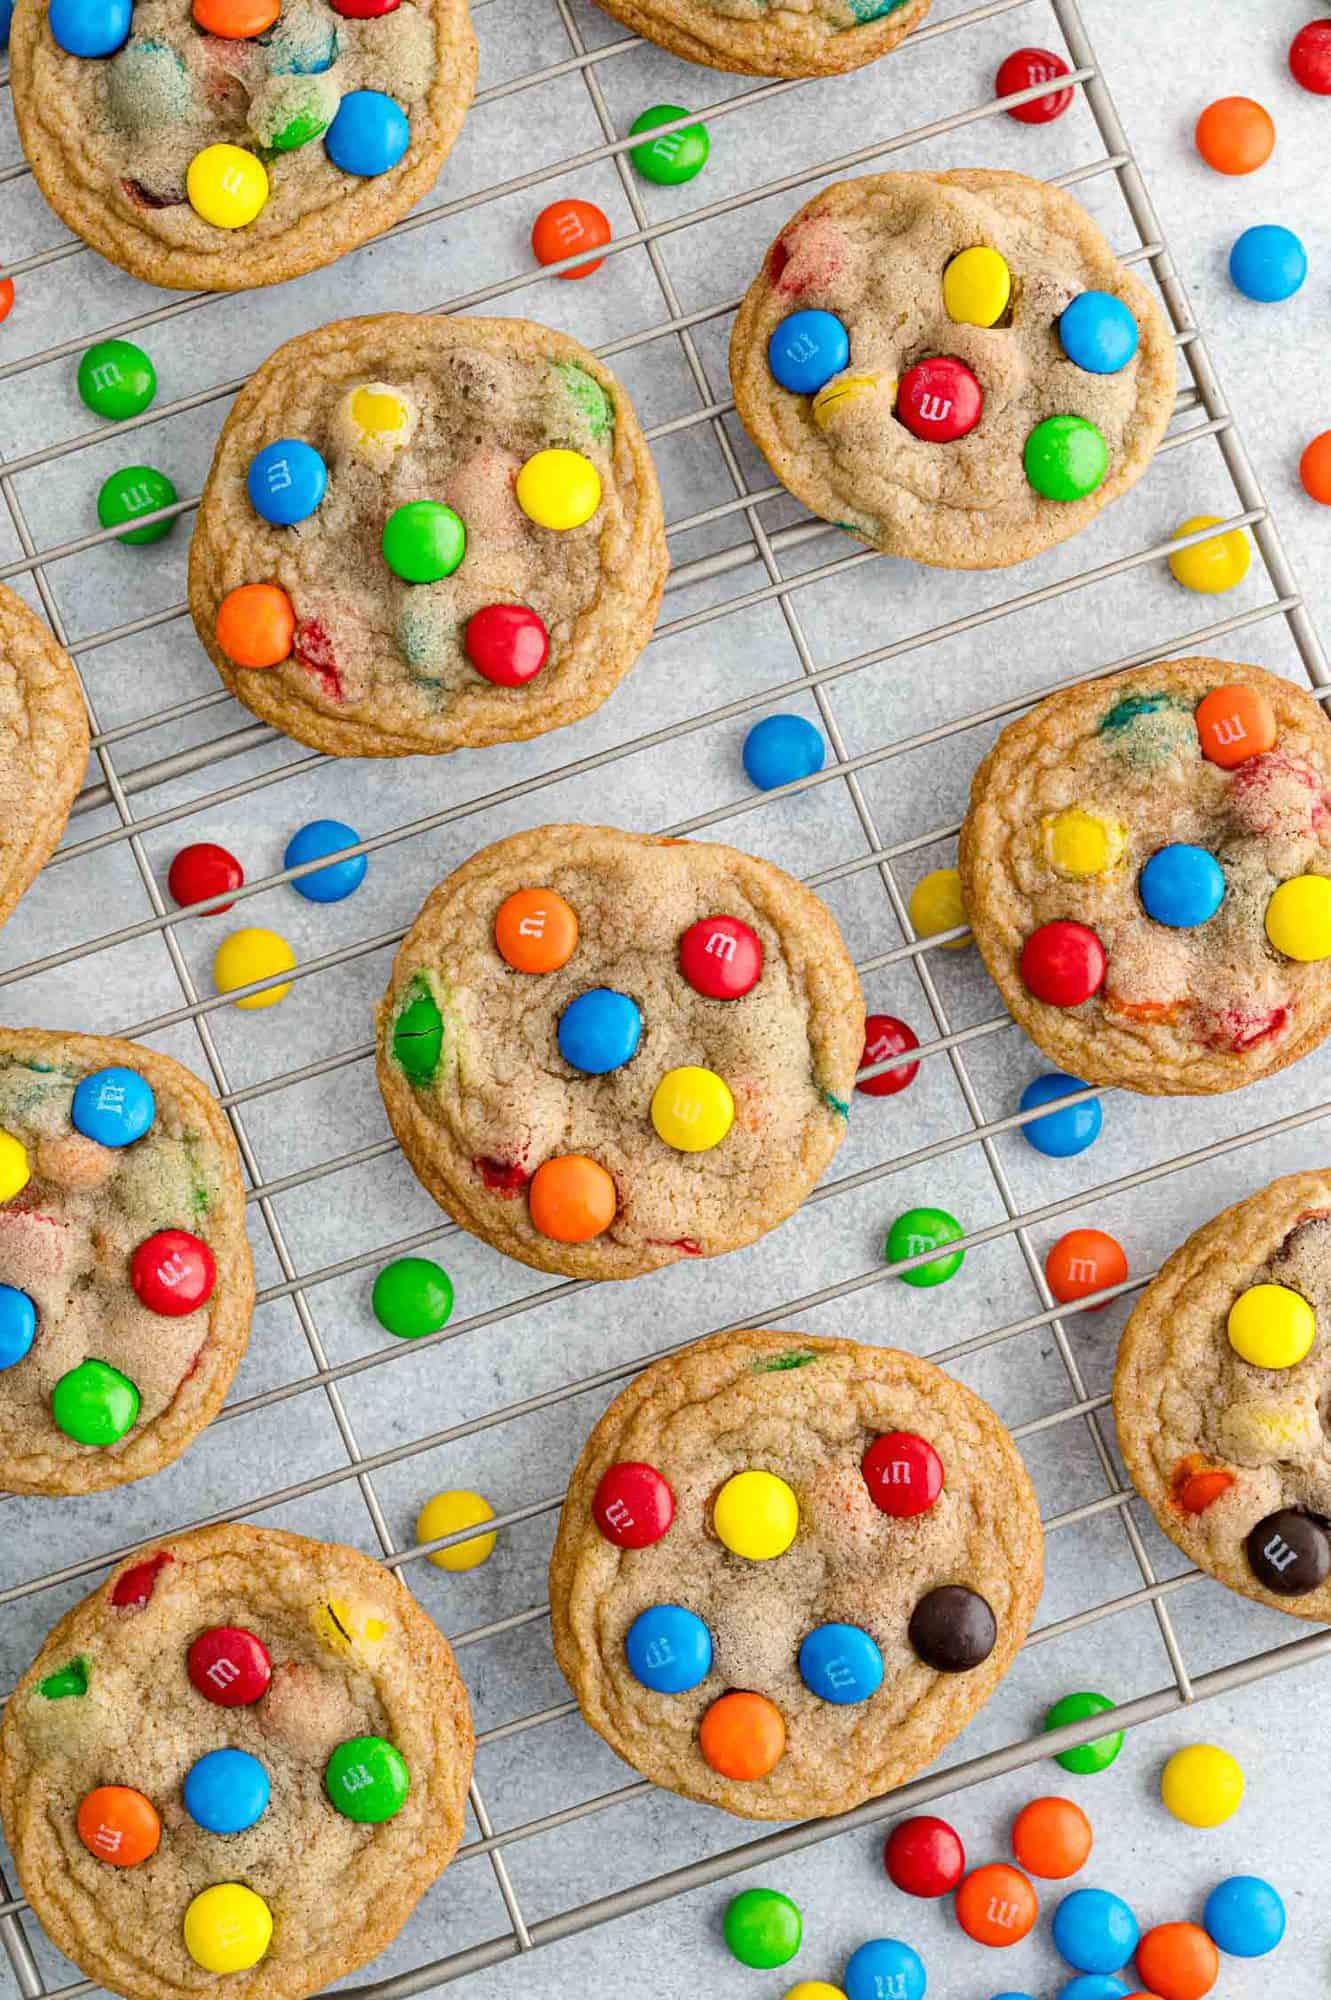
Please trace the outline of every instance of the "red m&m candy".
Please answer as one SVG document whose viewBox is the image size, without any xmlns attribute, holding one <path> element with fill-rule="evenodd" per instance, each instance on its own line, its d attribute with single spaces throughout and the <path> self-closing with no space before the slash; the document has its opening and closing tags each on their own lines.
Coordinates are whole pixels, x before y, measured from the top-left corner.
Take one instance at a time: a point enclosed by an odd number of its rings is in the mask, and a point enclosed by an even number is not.
<svg viewBox="0 0 1331 2000">
<path fill-rule="evenodd" d="M 974 373 L 961 362 L 945 355 L 924 359 L 906 371 L 899 384 L 896 411 L 897 419 L 915 436 L 924 441 L 942 443 L 956 441 L 970 433 L 979 424 L 983 411 L 983 391 Z"/>
<path fill-rule="evenodd" d="M 1056 53 L 1040 47 L 1022 47 L 1008 56 L 998 70 L 995 81 L 995 94 L 1000 97 L 1010 95 L 1039 84 L 1053 82 L 1069 73 L 1069 65 Z M 1073 89 L 1066 86 L 1007 111 L 1007 115 L 1021 123 L 1035 125 L 1051 122 L 1065 112 L 1072 101 Z"/>
<path fill-rule="evenodd" d="M 541 618 L 527 606 L 516 604 L 496 604 L 484 607 L 470 617 L 464 632 L 464 651 L 477 672 L 496 685 L 515 687 L 529 683 L 545 666 L 549 652 L 549 635 Z"/>
<path fill-rule="evenodd" d="M 1094 995 L 1104 983 L 1107 962 L 1104 947 L 1095 932 L 1074 920 L 1056 920 L 1038 927 L 1027 940 L 1020 955 L 1020 974 L 1031 995 L 1045 1004 L 1062 1007 L 1075 1007 Z"/>
<path fill-rule="evenodd" d="M 883 1857 L 885 1869 L 894 1886 L 917 1898 L 936 1898 L 951 1892 L 961 1880 L 965 1867 L 965 1850 L 959 1835 L 949 1823 L 932 1815 L 919 1815 L 898 1822 L 886 1839 Z"/>
<path fill-rule="evenodd" d="M 177 905 L 185 906 L 240 887 L 244 881 L 244 872 L 240 863 L 228 850 L 214 843 L 203 842 L 192 844 L 180 850 L 173 859 L 168 875 L 168 890 Z M 208 914 L 219 915 L 233 907 L 229 901 Z"/>
<path fill-rule="evenodd" d="M 347 19 L 368 19 L 377 18 L 392 12 L 400 4 L 400 0 L 332 0 L 334 11 Z"/>
<path fill-rule="evenodd" d="M 150 1310 L 164 1316 L 184 1316 L 205 1303 L 214 1288 L 216 1273 L 214 1258 L 206 1243 L 188 1232 L 170 1228 L 156 1233 L 136 1248 L 131 1261 L 131 1281 L 137 1297 Z"/>
<path fill-rule="evenodd" d="M 878 1436 L 865 1453 L 860 1467 L 873 1502 L 884 1514 L 903 1519 L 926 1511 L 935 1504 L 944 1486 L 944 1471 L 939 1455 L 928 1441 L 913 1433 L 895 1432 Z"/>
<path fill-rule="evenodd" d="M 162 1551 L 124 1571 L 112 1586 L 110 1602 L 115 1608 L 140 1609 L 151 1599 L 160 1572 L 174 1559 L 168 1551 Z"/>
<path fill-rule="evenodd" d="M 1331 95 L 1331 17 L 1321 17 L 1308 22 L 1294 37 L 1289 50 L 1289 67 L 1294 79 L 1306 90 L 1314 94 Z"/>
<path fill-rule="evenodd" d="M 203 1631 L 191 1644 L 187 1658 L 188 1677 L 197 1691 L 212 1703 L 226 1708 L 246 1706 L 258 1701 L 266 1692 L 273 1672 L 269 1653 L 257 1636 L 245 1628 L 234 1626 L 216 1626 Z"/>
<path fill-rule="evenodd" d="M 860 1067 L 878 1063 L 918 1047 L 918 1039 L 907 1023 L 883 1013 L 866 1016 L 864 1045 Z M 909 1062 L 857 1082 L 856 1087 L 861 1093 L 876 1096 L 896 1094 L 908 1087 L 918 1073 L 919 1062 Z"/>
<path fill-rule="evenodd" d="M 626 1461 L 610 1466 L 599 1483 L 591 1507 L 600 1534 L 618 1547 L 634 1549 L 648 1547 L 661 1539 L 672 1524 L 675 1508 L 674 1495 L 666 1479 L 653 1467 L 642 1462 Z"/>
<path fill-rule="evenodd" d="M 706 997 L 730 1001 L 742 997 L 752 989 L 762 974 L 763 948 L 755 932 L 741 920 L 723 914 L 702 919 L 687 928 L 680 941 L 680 964 L 683 975 L 693 990 Z"/>
<path fill-rule="evenodd" d="M 531 238 L 533 253 L 540 264 L 545 265 L 557 262 L 584 249 L 600 248 L 611 240 L 611 226 L 604 212 L 593 203 L 571 198 L 554 202 L 541 211 L 534 222 Z M 561 279 L 578 280 L 588 277 L 601 267 L 604 259 L 597 258 L 557 274 Z"/>
</svg>

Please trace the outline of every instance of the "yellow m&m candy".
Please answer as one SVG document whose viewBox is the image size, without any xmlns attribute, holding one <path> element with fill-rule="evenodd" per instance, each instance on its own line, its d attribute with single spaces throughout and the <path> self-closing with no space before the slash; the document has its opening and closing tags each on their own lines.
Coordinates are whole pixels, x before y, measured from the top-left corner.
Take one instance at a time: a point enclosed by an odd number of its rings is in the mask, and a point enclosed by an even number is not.
<svg viewBox="0 0 1331 2000">
<path fill-rule="evenodd" d="M 272 1937 L 273 1919 L 266 1902 L 252 1890 L 239 1883 L 221 1883 L 203 1890 L 188 1904 L 183 1923 L 184 1944 L 194 1961 L 207 1972 L 225 1974 L 245 1971 L 257 1964 L 266 1954 Z"/>
<path fill-rule="evenodd" d="M 494 1510 L 481 1494 L 463 1489 L 452 1489 L 435 1494 L 422 1508 L 416 1522 L 417 1542 L 426 1542 L 493 1519 Z M 492 1531 L 429 1553 L 427 1559 L 432 1565 L 454 1573 L 469 1571 L 482 1565 L 493 1552 L 498 1537 Z"/>
<path fill-rule="evenodd" d="M 1170 569 L 1176 581 L 1190 590 L 1204 594 L 1217 594 L 1233 588 L 1246 576 L 1251 560 L 1251 549 L 1248 537 L 1242 529 L 1231 529 L 1220 535 L 1173 553 L 1168 559 Z M 1220 517 L 1196 516 L 1183 521 L 1174 533 L 1178 537 L 1220 524 Z"/>
<path fill-rule="evenodd" d="M 1230 1345 L 1241 1358 L 1255 1366 L 1273 1369 L 1286 1369 L 1294 1366 L 1308 1355 L 1316 1336 L 1316 1319 L 1311 1305 L 1298 1293 L 1280 1284 L 1264 1283 L 1249 1288 L 1236 1299 L 1228 1315 L 1227 1328 Z"/>
<path fill-rule="evenodd" d="M 538 526 L 565 532 L 587 522 L 601 504 L 602 484 L 595 466 L 583 454 L 560 447 L 540 451 L 524 463 L 516 479 L 516 497 L 523 512 Z"/>
<path fill-rule="evenodd" d="M 669 1147 L 686 1152 L 707 1151 L 725 1139 L 734 1119 L 734 1101 L 730 1089 L 716 1073 L 697 1066 L 683 1066 L 668 1071 L 658 1083 L 651 1102 L 651 1120 L 658 1135 Z"/>
<path fill-rule="evenodd" d="M 1011 278 L 1009 268 L 1001 255 L 990 247 L 976 246 L 963 251 L 948 264 L 943 277 L 943 298 L 946 311 L 953 322 L 984 327 L 992 327 L 1006 311 L 1011 295 Z"/>
<path fill-rule="evenodd" d="M 1331 956 L 1331 879 L 1317 875 L 1303 875 L 1280 884 L 1269 899 L 1265 915 L 1266 936 L 1277 951 L 1300 962 L 1316 962 Z"/>
<path fill-rule="evenodd" d="M 26 1150 L 19 1140 L 7 1132 L 0 1132 L 0 1202 L 7 1201 L 20 1192 L 29 1180 L 31 1170 Z"/>
<path fill-rule="evenodd" d="M 911 893 L 909 904 L 910 921 L 918 937 L 925 937 L 966 924 L 967 918 L 962 898 L 959 872 L 954 868 L 933 870 L 924 876 Z M 969 937 L 951 941 L 941 948 L 954 950 L 965 948 L 970 942 Z"/>
<path fill-rule="evenodd" d="M 252 926 L 234 932 L 218 947 L 213 964 L 214 982 L 219 993 L 226 993 L 293 968 L 296 962 L 291 946 L 277 932 Z M 278 1004 L 290 990 L 290 983 L 284 983 L 237 1000 L 234 1004 L 241 1010 L 258 1010 Z"/>
<path fill-rule="evenodd" d="M 842 1990 L 820 1980 L 802 1981 L 787 1992 L 783 2000 L 847 2000 Z"/>
<path fill-rule="evenodd" d="M 714 1506 L 714 1525 L 719 1539 L 732 1552 L 753 1561 L 771 1560 L 783 1554 L 794 1540 L 799 1524 L 798 1502 L 791 1486 L 774 1474 L 751 1469 L 733 1476 L 721 1488 Z"/>
<path fill-rule="evenodd" d="M 812 404 L 812 414 L 819 429 L 826 430 L 855 403 L 876 389 L 880 379 L 875 373 L 844 373 L 834 377 L 817 392 Z"/>
<path fill-rule="evenodd" d="M 389 1630 L 385 1621 L 362 1604 L 332 1597 L 324 1603 L 317 1605 L 311 1613 L 311 1622 L 319 1639 L 335 1653 L 346 1655 L 355 1650 L 372 1652 L 381 1645 Z"/>
<path fill-rule="evenodd" d="M 254 154 L 232 144 L 220 143 L 204 148 L 191 159 L 185 178 L 189 203 L 202 219 L 222 229 L 241 228 L 254 220 L 266 204 L 269 190 L 267 171 Z"/>
<path fill-rule="evenodd" d="M 347 392 L 339 406 L 336 421 L 337 439 L 356 456 L 380 472 L 388 470 L 396 453 L 410 443 L 418 423 L 418 411 L 414 403 L 402 392 L 383 382 L 375 381 L 357 384 Z"/>
<path fill-rule="evenodd" d="M 1226 1822 L 1238 1809 L 1246 1786 L 1243 1771 L 1236 1758 L 1218 1746 L 1198 1743 L 1176 1751 L 1165 1764 L 1161 1780 L 1162 1801 L 1170 1813 L 1185 1824 L 1199 1828 L 1211 1828 Z"/>
<path fill-rule="evenodd" d="M 1116 863 L 1123 853 L 1126 831 L 1121 822 L 1111 822 L 1075 806 L 1041 818 L 1041 831 L 1045 858 L 1059 875 L 1072 879 L 1086 879 L 1104 873 Z"/>
</svg>

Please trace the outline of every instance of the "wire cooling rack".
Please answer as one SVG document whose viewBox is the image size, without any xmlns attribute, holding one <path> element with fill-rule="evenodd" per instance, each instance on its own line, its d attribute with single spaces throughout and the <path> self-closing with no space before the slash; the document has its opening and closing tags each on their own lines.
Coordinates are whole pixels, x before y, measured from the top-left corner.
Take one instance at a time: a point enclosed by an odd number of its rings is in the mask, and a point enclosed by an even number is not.
<svg viewBox="0 0 1331 2000">
<path fill-rule="evenodd" d="M 1116 1672 L 1120 1724 L 1140 1724 L 1326 1654 L 1331 1633 L 1303 1637 L 1196 1579 L 1132 1499 L 1103 1419 L 1121 1311 L 1166 1249 L 1229 1196 L 1315 1155 L 1326 1073 L 1316 1059 L 1231 1101 L 1163 1107 L 1108 1094 L 1107 1139 L 1057 1171 L 1020 1144 L 1014 1102 L 1033 1060 L 957 931 L 917 941 L 907 918 L 908 881 L 950 854 L 969 773 L 1001 724 L 1053 686 L 1189 650 L 1234 648 L 1331 694 L 1326 663 L 1073 0 L 947 4 L 891 59 L 838 83 L 751 82 L 688 69 L 564 0 L 480 0 L 484 87 L 437 196 L 332 272 L 239 301 L 136 287 L 56 232 L 6 126 L 0 215 L 19 303 L 0 340 L 0 572 L 40 606 L 81 667 L 94 728 L 94 764 L 64 844 L 4 934 L 5 1015 L 148 1037 L 205 1070 L 230 1114 L 247 1171 L 261 1286 L 252 1349 L 223 1416 L 177 1468 L 99 1502 L 3 1502 L 0 1685 L 10 1685 L 50 1623 L 113 1560 L 196 1519 L 269 1518 L 365 1544 L 406 1575 L 458 1648 L 481 1728 L 467 1839 L 458 1861 L 356 1995 L 399 2000 L 485 1970 L 783 1857 L 812 1857 L 835 1837 L 1019 1768 L 1096 1732 L 1088 1725 L 1041 1737 L 1030 1656 L 1057 1658 L 1068 1686 Z M 542 1573 L 565 1475 L 595 1414 L 648 1359 L 720 1326 L 756 1323 L 848 1332 L 916 1347 L 975 1382 L 1011 1422 L 1041 1490 L 1051 1561 L 1042 1619 L 1003 1690 L 934 1771 L 856 1813 L 758 1835 L 633 1781 L 582 1727 L 549 1661 Z M 80 526 L 99 478 L 142 449 L 201 479 L 229 398 L 276 340 L 345 310 L 506 307 L 580 331 L 630 382 L 663 472 L 674 564 L 658 636 L 623 691 L 579 729 L 526 745 L 391 768 L 339 765 L 244 719 L 213 681 L 181 604 L 182 549 L 125 552 Z M 836 1169 L 783 1232 L 735 1258 L 602 1289 L 513 1268 L 442 1221 L 403 1168 L 373 1090 L 368 1007 L 425 891 L 462 855 L 503 832 L 560 816 L 605 818 L 684 835 L 715 829 L 799 871 L 837 910 L 871 998 L 918 1023 L 922 1072 L 903 1097 L 859 1100 Z M 1044 174 L 1092 207 L 1121 256 L 1160 288 L 1181 362 L 1176 418 L 1145 481 L 1072 546 L 1000 576 L 942 577 L 870 556 L 789 503 L 736 427 L 723 361 L 729 317 L 766 241 L 819 183 L 866 167 L 970 164 L 979 159 Z M 237 1017 L 207 979 L 218 918 L 170 908 L 159 884 L 176 845 L 218 837 L 251 858 L 237 911 L 296 936 L 300 960 L 282 1009 Z M 1222 617 L 1182 630 L 1197 607 L 1162 576 L 1177 520 L 1202 510 L 1250 531 L 1262 559 Z M 254 867 L 314 808 L 360 815 L 372 893 L 320 910 L 282 887 L 307 870 Z M 446 1245 L 461 1314 L 433 1339 L 383 1347 L 366 1307 L 367 1276 L 390 1256 Z M 600 286 L 534 277 L 523 244 L 535 208 L 565 188 L 602 200 L 616 224 Z M 149 340 L 164 391 L 139 419 L 91 431 L 70 387 L 70 356 L 113 333 Z M 708 178 L 678 191 L 640 184 L 618 136 L 644 102 L 685 96 L 714 134 Z M 498 1557 L 463 1578 L 429 1569 L 409 1523 L 433 1487 L 467 1482 L 497 1497 Z M 903 1290 L 874 1246 L 891 1215 L 925 1197 L 963 1213 L 967 1265 L 942 1293 Z M 1072 1217 L 1110 1222 L 1130 1243 L 1133 1277 L 1081 1307 L 1056 1307 L 1043 1279 L 1042 1247 Z M 1018 40 L 1062 43 L 1081 93 L 1072 114 L 1033 137 L 990 93 L 995 60 Z M 776 704 L 815 718 L 832 752 L 819 774 L 763 796 L 742 785 L 735 748 L 750 719 Z M 82 1992 L 0 1876 L 0 1993 L 63 2000 Z M 662 1909 L 634 1933 L 679 1962 L 689 1991 L 722 1983 L 714 1939 L 694 1949 Z M 825 158 L 827 136 L 853 132 L 866 142 Z"/>
</svg>

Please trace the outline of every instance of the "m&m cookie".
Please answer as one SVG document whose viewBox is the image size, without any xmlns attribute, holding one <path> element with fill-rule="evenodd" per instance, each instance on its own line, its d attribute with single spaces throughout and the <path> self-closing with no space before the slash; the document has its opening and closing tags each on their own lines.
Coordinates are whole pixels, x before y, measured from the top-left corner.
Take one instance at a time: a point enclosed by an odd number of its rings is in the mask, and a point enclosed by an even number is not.
<svg viewBox="0 0 1331 2000">
<path fill-rule="evenodd" d="M 1331 1447 L 1325 1426 L 1331 1375 L 1331 1174 L 1317 1169 L 1278 1180 L 1201 1227 L 1171 1256 L 1139 1300 L 1122 1337 L 1114 1383 L 1114 1408 L 1119 1440 L 1132 1479 L 1165 1531 L 1193 1562 L 1237 1592 L 1309 1620 L 1331 1622 Z"/>
<path fill-rule="evenodd" d="M 1076 533 L 1145 471 L 1174 407 L 1176 364 L 1168 327 L 1150 291 L 1116 260 L 1095 224 L 1067 192 L 1013 172 L 981 169 L 960 172 L 883 174 L 835 184 L 806 203 L 771 246 L 735 318 L 729 359 L 737 410 L 775 474 L 810 510 L 883 552 L 946 568 L 985 569 L 1024 561 Z"/>
<path fill-rule="evenodd" d="M 247 1343 L 254 1290 L 239 1158 L 229 1124 L 213 1097 L 183 1065 L 140 1044 L 56 1032 L 0 1029 L 0 1491 L 57 1494 L 92 1492 L 146 1476 L 173 1461 L 219 1409 Z"/>
<path fill-rule="evenodd" d="M 605 11 L 634 31 L 689 62 L 748 75 L 798 77 L 837 74 L 856 69 L 897 47 L 927 16 L 932 0 L 815 0 L 801 8 L 754 6 L 747 0 L 599 0 Z"/>
<path fill-rule="evenodd" d="M 229 689 L 257 715 L 300 741 L 335 755 L 405 756 L 528 738 L 576 720 L 599 706 L 630 668 L 652 632 L 667 567 L 660 496 L 650 455 L 628 397 L 608 369 L 570 337 L 527 321 L 396 314 L 336 322 L 286 343 L 258 371 L 236 401 L 218 442 L 190 548 L 189 598 L 197 633 Z"/>
<path fill-rule="evenodd" d="M 746 1818 L 787 1820 L 838 1813 L 907 1781 L 943 1750 L 992 1694 L 1027 1633 L 1041 1589 L 1043 1540 L 1036 1501 L 1019 1453 L 1001 1422 L 975 1394 L 928 1362 L 903 1352 L 787 1332 L 752 1331 L 712 1336 L 654 1363 L 618 1396 L 591 1434 L 568 1487 L 549 1573 L 554 1652 L 588 1722 L 620 1756 L 657 1784 Z"/>
<path fill-rule="evenodd" d="M 83 781 L 88 759 L 89 729 L 80 685 L 74 665 L 46 626 L 12 591 L 0 584 L 0 712 L 7 720 L 0 738 L 0 796 L 5 802 L 0 820 L 0 925 L 5 921 L 61 838 L 70 807 Z"/>
<path fill-rule="evenodd" d="M 1331 729 L 1311 694 L 1261 669 L 1198 657 L 1132 670 L 1055 693 L 1005 729 L 976 775 L 958 849 L 966 915 L 989 970 L 1013 1016 L 1060 1068 L 1084 1082 L 1122 1086 L 1148 1094 L 1202 1094 L 1235 1088 L 1278 1070 L 1316 1046 L 1331 1026 Z"/>
<path fill-rule="evenodd" d="M 23 0 L 15 9 L 10 55 L 15 118 L 39 187 L 63 222 L 107 259 L 156 286 L 219 291 L 277 282 L 326 264 L 402 217 L 430 189 L 460 129 L 472 92 L 478 58 L 465 0 L 192 0 Z"/>
<path fill-rule="evenodd" d="M 467 1696 L 448 1645 L 399 1579 L 353 1549 L 233 1524 L 188 1532 L 128 1560 L 57 1625 L 6 1704 L 0 1742 L 0 1811 L 23 1891 L 51 1939 L 94 1983 L 136 2000 L 191 2000 L 214 1989 L 232 2000 L 301 2000 L 361 1966 L 393 1940 L 419 1898 L 451 1860 L 461 1835 L 474 1743 Z"/>
<path fill-rule="evenodd" d="M 543 1270 L 599 1279 L 630 1277 L 668 1263 L 738 1249 L 785 1220 L 809 1192 L 841 1143 L 863 1040 L 863 1005 L 857 977 L 831 913 L 803 886 L 772 865 L 722 845 L 648 837 L 600 827 L 556 824 L 514 835 L 479 852 L 432 893 L 400 948 L 378 1016 L 378 1076 L 391 1124 L 418 1178 L 455 1221 L 509 1255 Z"/>
</svg>

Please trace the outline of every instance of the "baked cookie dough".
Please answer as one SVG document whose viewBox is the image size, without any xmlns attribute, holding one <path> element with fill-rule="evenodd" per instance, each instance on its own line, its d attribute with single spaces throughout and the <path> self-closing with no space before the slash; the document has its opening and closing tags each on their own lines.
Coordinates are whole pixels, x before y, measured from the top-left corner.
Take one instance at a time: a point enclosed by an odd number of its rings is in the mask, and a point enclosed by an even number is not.
<svg viewBox="0 0 1331 2000">
<path fill-rule="evenodd" d="M 42 193 L 64 223 L 107 259 L 156 286 L 222 291 L 277 282 L 325 265 L 400 219 L 430 189 L 459 131 L 474 85 L 477 53 L 465 0 L 193 0 L 16 0 L 10 46 L 12 92 L 19 135 Z"/>
<path fill-rule="evenodd" d="M 715 1335 L 653 1364 L 614 1401 L 591 1435 L 569 1485 L 550 1567 L 554 1651 L 588 1722 L 619 1755 L 657 1784 L 745 1817 L 786 1820 L 837 1813 L 901 1784 L 934 1760 L 992 1694 L 1025 1637 L 1041 1591 L 1043 1538 L 1036 1501 L 1021 1458 L 1002 1423 L 977 1396 L 927 1361 L 903 1352 L 793 1333 L 760 1331 Z"/>
<path fill-rule="evenodd" d="M 218 1411 L 247 1344 L 254 1291 L 239 1158 L 228 1122 L 211 1094 L 184 1065 L 139 1044 L 77 1034 L 0 1028 L 0 1491 L 59 1495 L 98 1491 L 140 1478 L 171 1463 Z"/>
<path fill-rule="evenodd" d="M 90 1979 L 134 2000 L 177 2000 L 212 1992 L 233 2000 L 299 2000 L 365 1963 L 389 1943 L 458 1847 L 474 1746 L 467 1698 L 448 1645 L 397 1578 L 351 1548 L 232 1524 L 185 1533 L 129 1560 L 59 1623 L 6 1705 L 0 1745 L 0 1809 L 24 1894 L 53 1941 Z"/>
<path fill-rule="evenodd" d="M 1316 1170 L 1282 1178 L 1208 1222 L 1168 1259 L 1137 1305 L 1122 1336 L 1114 1383 L 1114 1409 L 1120 1445 L 1134 1483 L 1166 1533 L 1196 1565 L 1244 1596 L 1311 1621 L 1331 1621 L 1331 1447 L 1323 1426 L 1331 1371 L 1331 1170 Z"/>
<path fill-rule="evenodd" d="M 1053 694 L 1004 730 L 976 775 L 958 852 L 966 914 L 991 975 L 1014 1018 L 1063 1070 L 1088 1082 L 1118 1085 L 1147 1094 L 1201 1094 L 1232 1089 L 1271 1074 L 1316 1047 L 1331 1026 L 1331 728 L 1311 694 L 1259 668 L 1196 656 L 1124 672 Z"/>
<path fill-rule="evenodd" d="M 73 663 L 46 626 L 12 591 L 0 584 L 0 807 L 0 925 L 8 918 L 23 893 L 58 844 L 85 773 L 89 751 L 89 729 L 81 689 Z"/>
<path fill-rule="evenodd" d="M 764 0 L 599 0 L 599 4 L 615 19 L 683 59 L 719 70 L 761 76 L 801 77 L 838 74 L 859 68 L 896 47 L 928 15 L 930 0 Z"/>
<path fill-rule="evenodd" d="M 1070 195 L 1010 171 L 885 174 L 834 184 L 805 205 L 772 245 L 738 312 L 731 339 L 730 364 L 737 411 L 775 474 L 809 509 L 885 553 L 944 568 L 989 569 L 1027 560 L 1079 531 L 1144 472 L 1173 412 L 1177 367 L 1166 321 L 1145 286 L 1115 259 L 1096 226 Z"/>
<path fill-rule="evenodd" d="M 557 824 L 514 835 L 479 852 L 432 893 L 400 948 L 378 1016 L 378 1078 L 393 1129 L 421 1183 L 456 1222 L 512 1257 L 543 1270 L 596 1279 L 627 1278 L 686 1257 L 712 1256 L 750 1243 L 787 1218 L 809 1192 L 840 1145 L 862 1046 L 864 1015 L 858 979 L 831 914 L 815 896 L 778 868 L 725 846 L 644 836 L 600 827 Z"/>
<path fill-rule="evenodd" d="M 588 715 L 611 693 L 649 639 L 668 568 L 659 491 L 649 452 L 628 397 L 610 372 L 574 339 L 531 322 L 393 314 L 336 322 L 277 349 L 238 397 L 220 437 L 191 542 L 188 596 L 199 637 L 229 689 L 257 715 L 298 740 L 329 753 L 366 756 L 440 752 L 539 735 Z"/>
</svg>

